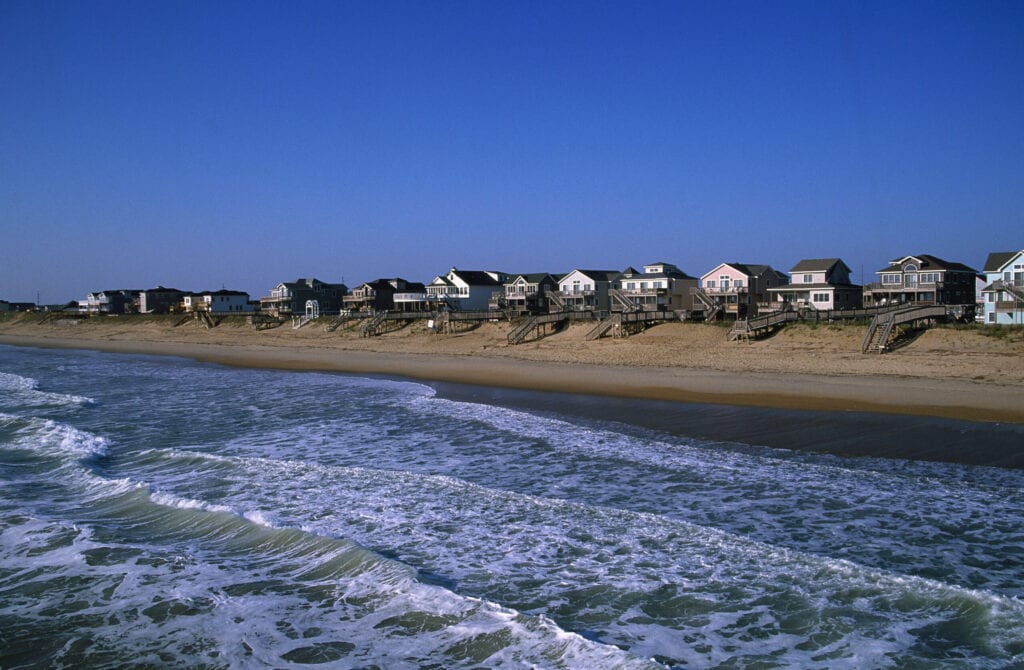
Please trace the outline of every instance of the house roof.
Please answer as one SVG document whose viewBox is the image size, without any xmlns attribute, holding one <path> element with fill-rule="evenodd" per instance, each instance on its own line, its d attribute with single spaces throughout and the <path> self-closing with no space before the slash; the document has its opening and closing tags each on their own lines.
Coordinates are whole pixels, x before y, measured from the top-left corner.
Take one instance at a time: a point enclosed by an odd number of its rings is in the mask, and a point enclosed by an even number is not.
<svg viewBox="0 0 1024 670">
<path fill-rule="evenodd" d="M 518 274 L 510 278 L 509 283 L 517 281 L 521 278 L 529 283 L 537 283 L 542 281 L 546 278 L 554 278 L 554 274 L 543 272 L 538 273 L 528 273 Z"/>
<path fill-rule="evenodd" d="M 1024 256 L 1024 251 L 1011 251 L 1009 252 L 994 252 L 990 253 L 984 266 L 984 272 L 987 273 L 1002 271 L 1005 266 L 1019 256 Z"/>
<path fill-rule="evenodd" d="M 975 270 L 964 264 L 957 262 L 950 262 L 932 255 L 926 254 L 918 254 L 920 255 L 905 256 L 890 261 L 890 265 L 877 271 L 878 272 L 889 272 L 902 269 L 894 266 L 899 266 L 911 259 L 919 261 L 919 270 L 927 271 L 946 270 L 968 272 L 976 274 Z"/>
<path fill-rule="evenodd" d="M 844 264 L 840 258 L 827 258 L 825 259 L 804 259 L 798 262 L 790 271 L 791 273 L 814 272 L 827 272 L 838 264 Z"/>
<path fill-rule="evenodd" d="M 560 277 L 559 281 L 563 280 L 570 275 L 576 272 L 578 272 L 596 281 L 612 281 L 623 274 L 616 270 L 597 270 L 575 269 Z"/>
<path fill-rule="evenodd" d="M 477 285 L 492 286 L 501 284 L 501 282 L 489 273 L 485 271 L 465 270 L 461 270 L 454 268 L 449 272 L 457 276 L 468 285 Z M 505 273 L 496 272 L 493 274 L 501 275 Z"/>
<path fill-rule="evenodd" d="M 203 291 L 190 293 L 189 295 L 194 296 L 217 295 L 223 295 L 248 296 L 249 294 L 245 292 L 223 289 L 213 291 Z"/>
<path fill-rule="evenodd" d="M 787 284 L 776 287 L 772 287 L 768 289 L 770 291 L 821 290 L 830 289 L 828 290 L 841 289 L 861 289 L 861 285 L 848 284 L 812 283 L 810 284 Z"/>
</svg>

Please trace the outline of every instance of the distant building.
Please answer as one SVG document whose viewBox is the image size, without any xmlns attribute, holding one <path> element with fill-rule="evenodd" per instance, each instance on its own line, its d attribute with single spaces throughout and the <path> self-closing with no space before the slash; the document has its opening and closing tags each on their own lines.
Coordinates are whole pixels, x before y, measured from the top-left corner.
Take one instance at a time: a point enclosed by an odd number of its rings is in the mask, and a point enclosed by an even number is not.
<svg viewBox="0 0 1024 670">
<path fill-rule="evenodd" d="M 427 302 L 431 303 L 435 308 L 465 311 L 484 311 L 488 310 L 492 294 L 501 288 L 508 279 L 508 273 L 493 271 L 463 270 L 453 267 L 446 274 L 435 277 L 425 288 Z"/>
<path fill-rule="evenodd" d="M 314 278 L 309 279 L 301 278 L 293 282 L 282 282 L 272 289 L 269 296 L 260 298 L 260 310 L 278 316 L 302 315 L 306 313 L 307 301 L 315 301 L 318 306 L 318 313 L 324 315 L 332 313 L 336 314 L 342 309 L 344 296 L 349 292 L 347 286 L 342 283 L 327 283 Z"/>
<path fill-rule="evenodd" d="M 402 278 L 382 278 L 362 284 L 354 288 L 349 295 L 344 296 L 343 301 L 345 309 L 356 311 L 379 311 L 396 309 L 395 295 L 401 293 L 414 293 L 425 297 L 425 286 L 421 283 L 409 282 Z"/>
<path fill-rule="evenodd" d="M 661 262 L 644 265 L 642 273 L 630 267 L 623 271 L 615 282 L 614 288 L 610 292 L 612 311 L 684 311 L 688 313 L 692 311 L 694 297 L 692 289 L 698 286 L 700 280 L 683 272 L 673 264 Z"/>
<path fill-rule="evenodd" d="M 867 284 L 863 290 L 864 305 L 869 307 L 889 304 L 915 303 L 953 305 L 975 305 L 975 284 L 976 270 L 957 262 L 950 262 L 928 254 L 920 254 L 915 256 L 906 256 L 890 261 L 888 266 L 876 271 L 880 281 Z"/>
<path fill-rule="evenodd" d="M 1002 324 L 1024 324 L 1024 250 L 1015 252 L 996 252 L 989 254 L 984 270 L 987 285 L 982 289 L 983 301 L 983 320 L 985 324 L 995 325 Z"/>
<path fill-rule="evenodd" d="M 762 307 L 767 310 L 771 304 L 770 289 L 789 284 L 789 277 L 784 273 L 774 270 L 770 265 L 737 263 L 733 262 L 720 264 L 702 276 L 700 287 L 695 291 L 695 295 L 703 305 L 708 318 L 713 318 L 721 314 L 735 318 L 749 318 L 757 315 Z"/>
<path fill-rule="evenodd" d="M 552 291 L 558 291 L 558 282 L 552 274 L 543 272 L 512 275 L 503 285 L 500 291 L 495 291 L 492 295 L 490 303 L 490 310 L 509 310 L 514 313 L 520 315 L 546 313 L 548 309 L 548 297 Z"/>
<path fill-rule="evenodd" d="M 239 314 L 253 311 L 254 307 L 249 298 L 249 294 L 245 292 L 221 289 L 223 290 L 185 294 L 182 299 L 182 305 L 185 312 L 206 312 L 212 314 Z"/>
<path fill-rule="evenodd" d="M 791 281 L 787 284 L 767 289 L 773 297 L 772 305 L 773 309 L 783 309 L 787 307 L 798 309 L 831 310 L 860 308 L 863 304 L 863 291 L 861 286 L 850 283 L 850 269 L 840 258 L 808 259 L 802 260 L 790 270 Z"/>
<path fill-rule="evenodd" d="M 559 279 L 559 290 L 555 297 L 564 302 L 565 308 L 571 311 L 594 311 L 601 312 L 610 311 L 610 290 L 614 288 L 614 282 L 619 279 L 622 273 L 616 270 L 597 270 L 575 269 Z"/>
<path fill-rule="evenodd" d="M 167 314 L 177 310 L 187 292 L 172 288 L 166 288 L 162 286 L 155 287 L 157 288 L 140 291 L 138 295 L 138 312 L 146 314 Z"/>
<path fill-rule="evenodd" d="M 79 301 L 79 312 L 90 314 L 123 314 L 133 310 L 135 297 L 138 291 L 130 290 L 107 290 L 88 293 L 84 301 Z"/>
</svg>

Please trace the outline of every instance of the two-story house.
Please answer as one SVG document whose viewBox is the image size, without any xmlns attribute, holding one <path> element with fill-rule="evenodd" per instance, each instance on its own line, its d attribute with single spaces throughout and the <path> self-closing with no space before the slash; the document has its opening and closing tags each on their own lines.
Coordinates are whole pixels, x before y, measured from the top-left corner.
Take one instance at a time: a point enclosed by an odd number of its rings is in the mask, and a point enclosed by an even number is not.
<svg viewBox="0 0 1024 670">
<path fill-rule="evenodd" d="M 222 289 L 221 290 L 189 293 L 182 296 L 182 309 L 186 312 L 206 312 L 212 314 L 239 314 L 254 311 L 254 307 L 247 292 Z"/>
<path fill-rule="evenodd" d="M 402 293 L 415 293 L 421 295 L 425 294 L 425 286 L 421 283 L 409 282 L 402 278 L 380 278 L 371 282 L 367 282 L 354 288 L 349 295 L 344 296 L 343 301 L 345 309 L 356 311 L 377 311 L 392 310 L 396 309 L 395 295 Z"/>
<path fill-rule="evenodd" d="M 167 314 L 177 309 L 187 292 L 176 289 L 159 286 L 157 288 L 140 291 L 138 298 L 138 312 L 146 314 Z"/>
<path fill-rule="evenodd" d="M 642 272 L 628 266 L 620 275 L 610 293 L 612 311 L 692 311 L 694 296 L 692 289 L 698 286 L 699 280 L 687 274 L 671 263 L 660 262 L 644 265 Z"/>
<path fill-rule="evenodd" d="M 344 283 L 327 283 L 314 278 L 300 278 L 293 282 L 282 282 L 272 289 L 269 296 L 261 297 L 260 302 L 261 311 L 277 316 L 301 315 L 307 312 L 307 302 L 312 301 L 316 303 L 315 311 L 319 314 L 338 313 L 342 308 L 344 296 L 349 292 Z"/>
<path fill-rule="evenodd" d="M 435 309 L 448 309 L 464 311 L 488 311 L 492 294 L 500 289 L 509 277 L 506 273 L 494 271 L 460 270 L 454 267 L 445 274 L 435 277 L 426 287 L 426 299 Z"/>
<path fill-rule="evenodd" d="M 888 266 L 876 271 L 880 281 L 867 284 L 863 290 L 863 301 L 865 306 L 880 306 L 889 304 L 914 303 L 953 305 L 975 305 L 975 284 L 976 270 L 957 262 L 950 262 L 928 254 L 920 254 L 915 256 L 905 256 L 890 261 Z"/>
<path fill-rule="evenodd" d="M 88 293 L 85 300 L 78 301 L 79 312 L 91 314 L 123 314 L 133 310 L 135 295 L 139 292 L 130 290 L 107 290 Z"/>
<path fill-rule="evenodd" d="M 561 277 L 558 281 L 558 292 L 549 295 L 549 310 L 558 311 L 565 309 L 572 311 L 610 311 L 610 299 L 609 292 L 614 286 L 614 282 L 620 277 L 621 272 L 614 270 L 592 270 L 576 269 Z"/>
<path fill-rule="evenodd" d="M 553 274 L 547 273 L 530 273 L 511 276 L 503 286 L 501 291 L 493 292 L 489 307 L 493 310 L 509 310 L 519 315 L 546 313 L 548 309 L 548 296 L 553 292 L 558 290 L 558 283 Z"/>
<path fill-rule="evenodd" d="M 770 265 L 737 263 L 720 263 L 701 277 L 700 285 L 694 292 L 695 297 L 702 303 L 706 315 L 711 316 L 723 315 L 735 318 L 749 318 L 757 315 L 763 305 L 766 310 L 771 301 L 769 289 L 789 284 L 789 277 L 785 274 L 775 270 Z"/>
<path fill-rule="evenodd" d="M 862 307 L 863 294 L 862 286 L 850 283 L 850 269 L 840 258 L 803 259 L 790 269 L 791 283 L 770 288 L 769 293 L 773 296 L 772 309 L 807 309 L 822 310 L 853 309 Z"/>
<path fill-rule="evenodd" d="M 1024 324 L 1024 250 L 1015 252 L 996 252 L 990 253 L 984 267 L 986 286 L 982 289 L 983 301 L 983 323 L 988 324 L 1013 324 L 1020 325 Z"/>
</svg>

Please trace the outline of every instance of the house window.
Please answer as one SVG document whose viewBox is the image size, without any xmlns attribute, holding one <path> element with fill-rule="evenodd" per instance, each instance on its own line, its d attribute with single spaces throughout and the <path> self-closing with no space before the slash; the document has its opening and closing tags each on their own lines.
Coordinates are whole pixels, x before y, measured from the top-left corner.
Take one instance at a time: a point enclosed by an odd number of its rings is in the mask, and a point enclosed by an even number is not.
<svg viewBox="0 0 1024 670">
<path fill-rule="evenodd" d="M 813 296 L 813 301 L 817 303 L 826 303 L 830 302 L 829 298 L 829 294 L 825 293 L 814 293 Z"/>
<path fill-rule="evenodd" d="M 706 287 L 709 288 L 715 288 L 716 286 L 716 280 L 706 280 Z"/>
<path fill-rule="evenodd" d="M 804 274 L 803 277 L 803 283 L 813 283 L 813 275 L 811 274 Z"/>
<path fill-rule="evenodd" d="M 893 274 L 886 274 L 882 276 L 882 284 L 886 284 L 891 285 L 900 284 L 900 276 Z"/>
<path fill-rule="evenodd" d="M 734 279 L 733 284 L 734 288 L 742 288 L 744 284 L 742 279 Z"/>
</svg>

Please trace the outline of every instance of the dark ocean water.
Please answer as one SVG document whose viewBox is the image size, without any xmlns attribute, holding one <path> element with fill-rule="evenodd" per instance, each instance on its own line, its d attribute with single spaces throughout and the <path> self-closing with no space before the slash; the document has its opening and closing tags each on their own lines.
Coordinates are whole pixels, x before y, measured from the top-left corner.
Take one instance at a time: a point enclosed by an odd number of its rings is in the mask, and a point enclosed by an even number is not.
<svg viewBox="0 0 1024 670">
<path fill-rule="evenodd" d="M 468 667 L 617 668 L 624 667 L 1001 668 L 1024 664 L 1024 470 L 1019 469 L 1024 428 L 924 419 L 637 402 L 324 374 L 232 369 L 178 359 L 0 347 L 0 667 L 298 667 L 379 668 Z"/>
</svg>

